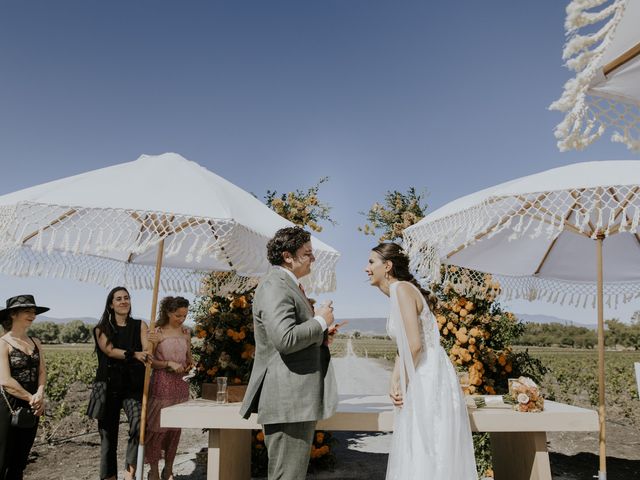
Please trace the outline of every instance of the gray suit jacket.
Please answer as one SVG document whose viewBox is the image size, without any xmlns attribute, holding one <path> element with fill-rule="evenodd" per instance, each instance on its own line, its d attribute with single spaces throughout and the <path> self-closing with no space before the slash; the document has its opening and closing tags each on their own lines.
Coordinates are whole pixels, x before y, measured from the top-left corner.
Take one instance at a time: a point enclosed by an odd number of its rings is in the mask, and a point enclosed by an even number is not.
<svg viewBox="0 0 640 480">
<path fill-rule="evenodd" d="M 285 423 L 311 421 L 331 417 L 337 405 L 337 390 L 333 369 L 329 362 L 328 348 L 323 345 L 324 333 L 319 323 L 313 318 L 314 314 L 310 304 L 291 277 L 279 268 L 271 268 L 257 288 L 253 303 L 254 329 L 256 344 L 255 358 L 249 383 L 240 413 L 245 419 L 257 411 L 259 424 Z"/>
</svg>

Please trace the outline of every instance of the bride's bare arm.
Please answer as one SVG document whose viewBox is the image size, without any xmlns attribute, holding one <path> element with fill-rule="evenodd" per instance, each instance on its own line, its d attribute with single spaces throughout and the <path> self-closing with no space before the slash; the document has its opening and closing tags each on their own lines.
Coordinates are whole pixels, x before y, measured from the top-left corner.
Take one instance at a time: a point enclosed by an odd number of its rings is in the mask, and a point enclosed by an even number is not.
<svg viewBox="0 0 640 480">
<path fill-rule="evenodd" d="M 416 291 L 408 284 L 401 283 L 397 289 L 398 300 L 401 314 L 411 353 L 414 366 L 418 361 L 423 349 L 418 308 L 418 304 L 416 296 Z"/>
<path fill-rule="evenodd" d="M 403 402 L 400 383 L 400 374 L 402 367 L 402 362 L 399 355 L 396 354 L 394 367 L 393 372 L 391 377 L 390 388 L 389 394 L 391 398 L 394 405 L 398 406 L 402 406 Z"/>
</svg>

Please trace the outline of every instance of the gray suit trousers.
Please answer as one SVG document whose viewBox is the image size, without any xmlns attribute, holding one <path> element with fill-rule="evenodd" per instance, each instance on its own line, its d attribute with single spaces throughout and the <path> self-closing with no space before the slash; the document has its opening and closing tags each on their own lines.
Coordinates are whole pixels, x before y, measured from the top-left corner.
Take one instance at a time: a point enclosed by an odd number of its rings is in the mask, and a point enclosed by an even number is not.
<svg viewBox="0 0 640 480">
<path fill-rule="evenodd" d="M 268 480 L 304 480 L 306 477 L 312 443 L 317 421 L 303 422 L 264 424 L 265 442 L 268 454 Z"/>
</svg>

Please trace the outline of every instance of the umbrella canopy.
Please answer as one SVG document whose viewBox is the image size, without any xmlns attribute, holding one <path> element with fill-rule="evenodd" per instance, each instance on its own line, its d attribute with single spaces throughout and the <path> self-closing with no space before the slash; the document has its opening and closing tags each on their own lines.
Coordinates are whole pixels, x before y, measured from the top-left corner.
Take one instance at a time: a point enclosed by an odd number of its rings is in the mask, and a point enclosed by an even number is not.
<svg viewBox="0 0 640 480">
<path fill-rule="evenodd" d="M 96 170 L 0 196 L 0 272 L 12 275 L 62 277 L 108 285 L 124 283 L 134 288 L 152 289 L 156 262 L 157 245 L 164 238 L 164 254 L 161 286 L 163 290 L 197 292 L 202 272 L 219 271 L 237 272 L 232 281 L 220 286 L 228 290 L 244 288 L 267 270 L 266 243 L 278 229 L 292 225 L 250 194 L 197 164 L 174 153 L 167 153 L 157 156 L 143 155 L 135 161 Z M 322 292 L 335 290 L 335 266 L 339 252 L 314 237 L 312 243 L 316 260 L 312 273 L 304 282 L 309 291 Z"/>
<path fill-rule="evenodd" d="M 440 280 L 440 263 L 452 264 L 496 275 L 501 284 L 503 299 L 520 298 L 581 306 L 594 305 L 596 300 L 596 263 L 588 260 L 594 258 L 595 247 L 593 240 L 599 235 L 606 237 L 603 254 L 606 260 L 604 300 L 612 307 L 640 296 L 640 161 L 600 161 L 575 164 L 516 179 L 457 199 L 428 215 L 417 224 L 405 230 L 405 237 L 414 266 L 424 277 Z"/>
<path fill-rule="evenodd" d="M 611 140 L 625 144 L 631 149 L 640 151 L 640 27 L 640 2 L 628 0 L 598 0 L 594 1 L 574 0 L 568 5 L 565 27 L 570 38 L 565 47 L 563 55 L 568 67 L 576 72 L 575 76 L 566 83 L 561 98 L 549 107 L 566 113 L 565 118 L 557 127 L 555 132 L 560 150 L 582 149 L 601 136 L 608 127 L 615 130 Z"/>
<path fill-rule="evenodd" d="M 606 479 L 605 427 L 604 336 L 603 306 L 605 298 L 611 306 L 640 296 L 640 161 L 606 161 L 575 164 L 550 170 L 504 183 L 458 199 L 435 211 L 405 231 L 404 235 L 413 266 L 424 275 L 435 280 L 439 279 L 442 263 L 480 271 L 475 274 L 483 277 L 484 272 L 496 274 L 507 297 L 518 297 L 579 305 L 598 305 L 598 362 L 600 439 L 600 460 L 599 479 Z M 447 268 L 450 279 L 460 293 L 474 288 L 473 282 L 463 281 L 454 268 Z"/>
</svg>

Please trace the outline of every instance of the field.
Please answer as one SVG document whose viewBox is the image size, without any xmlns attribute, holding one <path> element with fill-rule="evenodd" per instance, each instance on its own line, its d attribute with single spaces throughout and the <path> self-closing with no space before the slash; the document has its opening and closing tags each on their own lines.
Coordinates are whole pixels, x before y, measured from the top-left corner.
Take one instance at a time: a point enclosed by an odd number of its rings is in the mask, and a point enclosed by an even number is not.
<svg viewBox="0 0 640 480">
<path fill-rule="evenodd" d="M 44 346 L 48 370 L 47 394 L 49 407 L 34 449 L 35 461 L 27 471 L 27 479 L 41 478 L 39 467 L 43 465 L 60 465 L 60 471 L 64 471 L 67 458 L 77 458 L 77 477 L 59 477 L 51 470 L 48 478 L 91 478 L 95 473 L 95 459 L 98 455 L 99 441 L 95 422 L 84 416 L 90 386 L 95 375 L 96 359 L 92 344 Z M 640 445 L 640 405 L 633 366 L 633 362 L 640 362 L 640 351 L 607 351 L 606 358 L 607 450 L 613 464 L 610 478 L 633 478 L 640 470 L 640 455 L 637 450 Z M 528 347 L 529 353 L 542 361 L 548 370 L 541 384 L 547 399 L 594 409 L 598 402 L 597 385 L 597 351 L 591 350 Z M 549 436 L 555 478 L 572 479 L 576 473 L 582 473 L 581 464 L 597 465 L 597 432 L 583 434 L 554 434 Z M 351 346 L 356 356 L 383 359 L 390 363 L 395 354 L 396 348 L 392 341 L 384 337 L 352 338 Z M 334 356 L 340 357 L 348 355 L 348 338 L 336 338 L 331 347 Z M 616 469 L 623 474 L 619 476 L 613 473 Z"/>
</svg>

